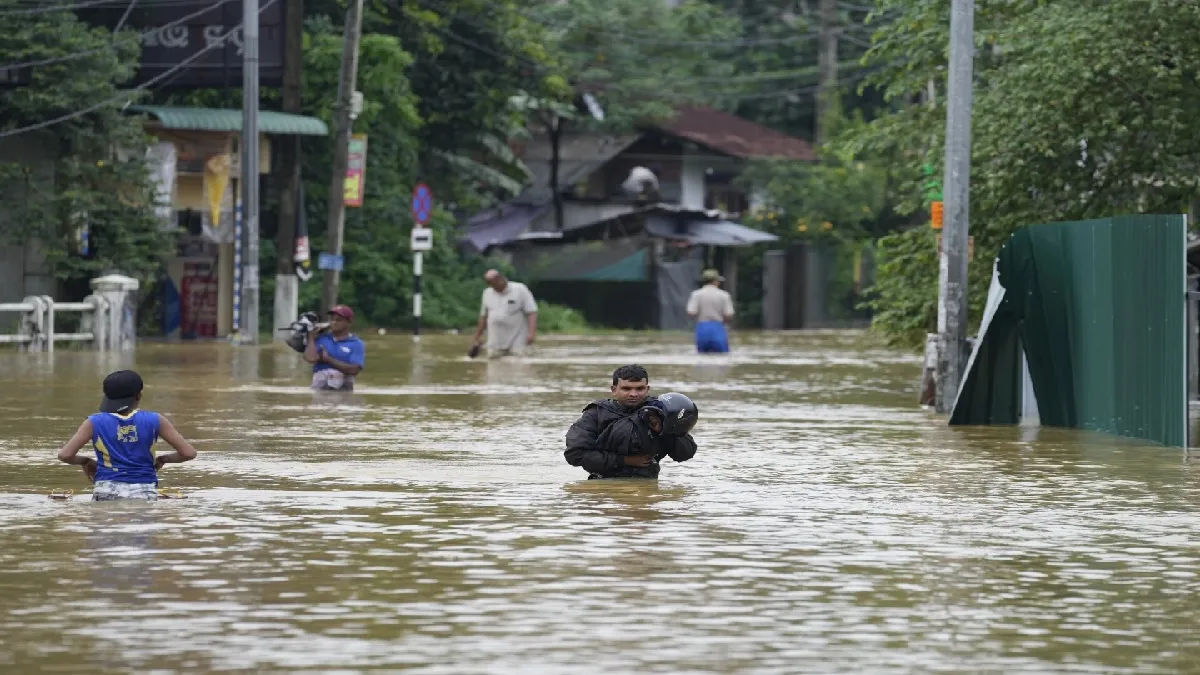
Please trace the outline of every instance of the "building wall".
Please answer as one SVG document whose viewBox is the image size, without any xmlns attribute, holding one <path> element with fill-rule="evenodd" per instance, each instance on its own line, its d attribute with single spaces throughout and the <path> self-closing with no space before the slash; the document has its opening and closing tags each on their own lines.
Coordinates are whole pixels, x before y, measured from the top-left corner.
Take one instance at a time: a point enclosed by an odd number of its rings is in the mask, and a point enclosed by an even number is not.
<svg viewBox="0 0 1200 675">
<path fill-rule="evenodd" d="M 211 224 L 210 208 L 204 185 L 204 163 L 215 154 L 231 153 L 230 181 L 222 198 L 220 222 L 226 231 L 232 231 L 235 191 L 240 175 L 236 134 L 224 132 L 186 132 L 150 128 L 150 132 L 158 138 L 175 144 L 178 155 L 178 166 L 173 195 L 173 205 L 177 213 L 189 210 L 199 212 L 203 223 Z M 199 287 L 209 283 L 212 276 L 216 276 L 216 337 L 225 336 L 232 332 L 234 244 L 230 243 L 214 243 L 201 236 L 184 237 L 179 251 L 165 259 L 168 275 L 180 295 L 185 293 L 185 273 L 190 272 L 198 278 L 187 284 Z M 271 157 L 269 136 L 260 135 L 260 174 L 269 174 Z M 184 337 L 178 328 L 167 336 L 173 338 Z M 193 296 L 189 303 L 196 304 L 200 301 Z M 193 318 L 198 312 L 191 312 Z"/>
</svg>

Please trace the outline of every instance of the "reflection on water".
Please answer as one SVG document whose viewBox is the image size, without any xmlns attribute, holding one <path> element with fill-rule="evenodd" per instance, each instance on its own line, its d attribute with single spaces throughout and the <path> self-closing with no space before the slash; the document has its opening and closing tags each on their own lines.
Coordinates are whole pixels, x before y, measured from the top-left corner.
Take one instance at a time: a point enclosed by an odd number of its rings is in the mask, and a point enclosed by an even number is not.
<svg viewBox="0 0 1200 675">
<path fill-rule="evenodd" d="M 314 396 L 303 360 L 285 347 L 239 348 L 219 344 L 143 346 L 133 355 L 3 353 L 0 432 L 0 672 L 349 672 L 410 670 L 424 673 L 1197 672 L 1200 661 L 1200 554 L 1195 547 L 1200 491 L 1196 456 L 1093 434 L 1052 429 L 950 428 L 914 406 L 920 360 L 874 347 L 854 333 L 739 335 L 739 352 L 717 360 L 693 355 L 685 336 L 542 337 L 528 359 L 467 360 L 461 337 L 368 337 L 368 367 L 352 395 Z M 80 471 L 56 463 L 53 452 L 97 404 L 102 375 L 120 367 L 136 367 L 147 380 L 146 407 L 166 413 L 202 453 L 197 461 L 163 471 L 163 486 L 183 489 L 190 498 L 150 504 L 90 503 Z M 629 361 L 647 366 L 656 391 L 680 390 L 696 398 L 702 412 L 695 460 L 665 463 L 660 481 L 594 480 L 562 460 L 563 434 L 587 401 L 606 394 L 612 369 Z M 46 499 L 56 489 L 75 489 L 70 502 Z"/>
</svg>

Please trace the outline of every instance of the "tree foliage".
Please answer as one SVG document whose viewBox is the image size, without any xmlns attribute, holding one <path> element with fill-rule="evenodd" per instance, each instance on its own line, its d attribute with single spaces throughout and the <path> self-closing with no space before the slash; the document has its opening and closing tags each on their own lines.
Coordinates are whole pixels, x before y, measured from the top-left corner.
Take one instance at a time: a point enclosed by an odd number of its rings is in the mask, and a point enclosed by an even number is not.
<svg viewBox="0 0 1200 675">
<path fill-rule="evenodd" d="M 19 4 L 14 0 L 0 0 L 0 64 L 42 63 L 22 69 L 29 77 L 27 85 L 0 89 L 0 133 L 24 128 L 69 115 L 112 99 L 116 102 L 42 129 L 0 139 L 0 238 L 11 244 L 37 240 L 56 278 L 68 283 L 114 270 L 149 281 L 171 241 L 154 215 L 155 197 L 143 156 L 147 141 L 138 118 L 121 113 L 120 104 L 126 100 L 120 87 L 132 73 L 139 54 L 138 41 L 88 26 L 65 12 L 30 14 L 4 13 Z M 80 233 L 88 232 L 88 253 L 82 255 Z M 85 59 L 72 55 L 86 53 Z"/>
<path fill-rule="evenodd" d="M 1181 212 L 1197 193 L 1197 158 L 1200 154 L 1200 127 L 1193 119 L 1200 92 L 1195 63 L 1200 63 L 1200 47 L 1193 38 L 1200 29 L 1200 5 L 1188 0 L 1083 0 L 1069 4 L 1032 0 L 980 0 L 977 12 L 970 219 L 977 252 L 971 267 L 971 294 L 976 321 L 985 296 L 994 256 L 1013 231 L 1021 226 L 1139 212 Z M 942 165 L 949 0 L 878 0 L 879 8 L 898 17 L 877 34 L 867 61 L 883 68 L 873 81 L 884 90 L 895 110 L 847 136 L 845 143 L 858 150 L 890 154 L 904 177 L 893 194 L 900 213 L 918 214 L 925 206 L 920 187 L 922 164 Z M 900 318 L 930 315 L 937 293 L 903 293 L 900 288 L 914 282 L 911 268 L 880 270 L 876 325 L 887 334 L 917 336 Z M 930 286 L 936 286 L 936 259 L 926 259 L 922 275 Z M 937 89 L 934 102 L 920 101 L 931 80 Z"/>
<path fill-rule="evenodd" d="M 712 103 L 735 71 L 727 57 L 740 36 L 740 22 L 709 3 L 689 0 L 673 8 L 662 2 L 643 2 L 639 0 L 567 0 L 563 2 L 545 2 L 535 5 L 533 14 L 544 30 L 552 69 L 578 93 L 593 92 L 604 108 L 603 122 L 580 116 L 581 124 L 623 131 L 642 123 L 669 117 L 677 106 L 690 103 Z"/>
</svg>

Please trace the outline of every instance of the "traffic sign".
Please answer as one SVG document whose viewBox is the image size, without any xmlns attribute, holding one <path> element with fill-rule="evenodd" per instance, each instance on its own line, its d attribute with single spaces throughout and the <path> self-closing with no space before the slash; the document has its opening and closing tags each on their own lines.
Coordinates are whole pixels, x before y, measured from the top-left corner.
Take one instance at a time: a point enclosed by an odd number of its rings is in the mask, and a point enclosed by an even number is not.
<svg viewBox="0 0 1200 675">
<path fill-rule="evenodd" d="M 411 232 L 410 246 L 413 252 L 422 252 L 431 251 L 433 247 L 433 235 L 432 230 L 428 228 L 414 227 Z"/>
<path fill-rule="evenodd" d="M 419 183 L 414 187 L 411 208 L 412 215 L 415 223 L 419 226 L 425 225 L 430 219 L 432 212 L 432 204 L 433 196 L 429 187 L 423 183 Z"/>
<path fill-rule="evenodd" d="M 323 270 L 327 270 L 342 271 L 344 260 L 342 256 L 324 252 L 319 254 L 318 259 L 318 269 Z"/>
</svg>

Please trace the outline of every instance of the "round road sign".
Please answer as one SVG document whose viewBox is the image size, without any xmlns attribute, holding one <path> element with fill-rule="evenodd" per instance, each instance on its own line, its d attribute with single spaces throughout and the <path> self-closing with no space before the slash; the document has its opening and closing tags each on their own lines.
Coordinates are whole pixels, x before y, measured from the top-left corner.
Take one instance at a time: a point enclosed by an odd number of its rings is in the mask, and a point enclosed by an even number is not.
<svg viewBox="0 0 1200 675">
<path fill-rule="evenodd" d="M 432 201 L 433 197 L 430 189 L 425 183 L 419 183 L 414 187 L 411 209 L 414 221 L 417 225 L 424 225 L 429 221 L 432 211 Z"/>
</svg>

